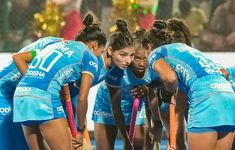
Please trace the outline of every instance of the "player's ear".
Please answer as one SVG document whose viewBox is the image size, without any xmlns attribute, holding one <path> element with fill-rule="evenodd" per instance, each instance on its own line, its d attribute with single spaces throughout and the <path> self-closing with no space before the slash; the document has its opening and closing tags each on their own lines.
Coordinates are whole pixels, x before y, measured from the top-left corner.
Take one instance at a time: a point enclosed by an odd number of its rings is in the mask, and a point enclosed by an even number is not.
<svg viewBox="0 0 235 150">
<path fill-rule="evenodd" d="M 110 57 L 112 56 L 113 51 L 111 46 L 108 46 L 107 51 L 107 56 Z"/>
<path fill-rule="evenodd" d="M 95 49 L 96 51 L 99 47 L 99 45 L 98 41 L 94 41 L 93 44 L 94 51 Z"/>
</svg>

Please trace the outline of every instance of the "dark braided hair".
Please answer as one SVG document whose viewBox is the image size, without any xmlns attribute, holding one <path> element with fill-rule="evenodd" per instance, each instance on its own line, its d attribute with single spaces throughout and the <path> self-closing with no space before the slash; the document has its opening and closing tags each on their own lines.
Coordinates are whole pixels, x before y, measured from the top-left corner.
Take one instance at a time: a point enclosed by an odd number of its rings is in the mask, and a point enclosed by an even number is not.
<svg viewBox="0 0 235 150">
<path fill-rule="evenodd" d="M 171 35 L 169 33 L 166 21 L 162 20 L 156 20 L 153 25 L 152 29 L 149 30 L 145 33 L 144 38 L 142 43 L 143 45 L 146 49 L 148 48 L 148 44 L 150 44 L 154 47 L 152 48 L 156 48 L 162 45 L 167 44 L 171 41 Z"/>
<path fill-rule="evenodd" d="M 100 47 L 101 46 L 105 46 L 106 42 L 106 36 L 103 31 L 99 28 L 98 24 L 94 23 L 93 22 L 93 16 L 90 14 L 89 14 L 83 19 L 83 23 L 85 27 L 82 29 L 76 37 L 76 41 L 81 41 L 85 43 L 92 41 L 97 41 Z"/>
<path fill-rule="evenodd" d="M 173 41 L 175 42 L 179 42 L 187 44 L 189 46 L 191 46 L 191 36 L 190 32 L 188 28 L 183 21 L 183 20 L 175 18 L 171 18 L 173 19 L 169 19 L 167 22 L 169 30 L 174 32 L 173 37 Z"/>
<path fill-rule="evenodd" d="M 139 29 L 132 33 L 133 39 L 133 44 L 135 48 L 144 48 L 142 43 L 144 38 L 144 33 L 145 35 L 146 30 L 142 28 Z"/>
<path fill-rule="evenodd" d="M 116 22 L 117 30 L 113 33 L 110 35 L 110 41 L 109 46 L 111 46 L 113 51 L 118 50 L 119 50 L 129 47 L 133 45 L 133 40 L 132 36 L 129 31 L 128 29 L 128 25 L 127 24 L 124 20 L 120 19 L 117 19 Z"/>
</svg>

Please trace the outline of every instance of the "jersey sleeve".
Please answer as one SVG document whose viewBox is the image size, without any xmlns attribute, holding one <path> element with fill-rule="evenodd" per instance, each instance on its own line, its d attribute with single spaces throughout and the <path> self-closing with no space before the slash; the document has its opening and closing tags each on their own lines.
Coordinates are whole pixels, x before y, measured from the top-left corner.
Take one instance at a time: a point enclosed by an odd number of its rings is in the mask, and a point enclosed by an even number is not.
<svg viewBox="0 0 235 150">
<path fill-rule="evenodd" d="M 167 48 L 164 46 L 162 46 L 158 48 L 151 52 L 151 53 L 148 58 L 148 66 L 150 70 L 150 72 L 155 72 L 153 67 L 156 61 L 167 56 Z"/>
<path fill-rule="evenodd" d="M 91 75 L 93 79 L 94 79 L 98 78 L 96 77 L 98 73 L 98 61 L 96 57 L 90 52 L 88 51 L 90 50 L 86 50 L 84 53 L 83 59 L 82 62 L 82 69 L 81 67 L 82 74 L 85 73 L 89 74 Z"/>
</svg>

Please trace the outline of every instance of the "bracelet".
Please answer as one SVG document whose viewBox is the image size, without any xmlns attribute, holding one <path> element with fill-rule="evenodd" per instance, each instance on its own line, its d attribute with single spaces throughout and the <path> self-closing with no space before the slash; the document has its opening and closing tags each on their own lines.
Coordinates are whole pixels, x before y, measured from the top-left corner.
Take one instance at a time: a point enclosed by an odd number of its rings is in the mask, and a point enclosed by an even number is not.
<svg viewBox="0 0 235 150">
<path fill-rule="evenodd" d="M 80 127 L 77 128 L 78 132 L 79 132 L 83 133 L 85 130 L 86 126 L 85 123 L 82 129 L 78 128 Z"/>
</svg>

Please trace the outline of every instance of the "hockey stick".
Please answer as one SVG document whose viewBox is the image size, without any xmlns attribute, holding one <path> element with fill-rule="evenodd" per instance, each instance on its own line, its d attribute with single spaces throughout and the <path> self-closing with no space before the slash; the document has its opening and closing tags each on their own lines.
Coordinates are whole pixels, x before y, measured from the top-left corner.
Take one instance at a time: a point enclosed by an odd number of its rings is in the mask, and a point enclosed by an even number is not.
<svg viewBox="0 0 235 150">
<path fill-rule="evenodd" d="M 139 106 L 140 101 L 139 98 L 135 98 L 134 101 L 133 108 L 132 109 L 132 113 L 130 126 L 129 131 L 129 136 L 132 143 L 134 142 L 134 131 L 136 120 L 137 113 Z"/>
</svg>

